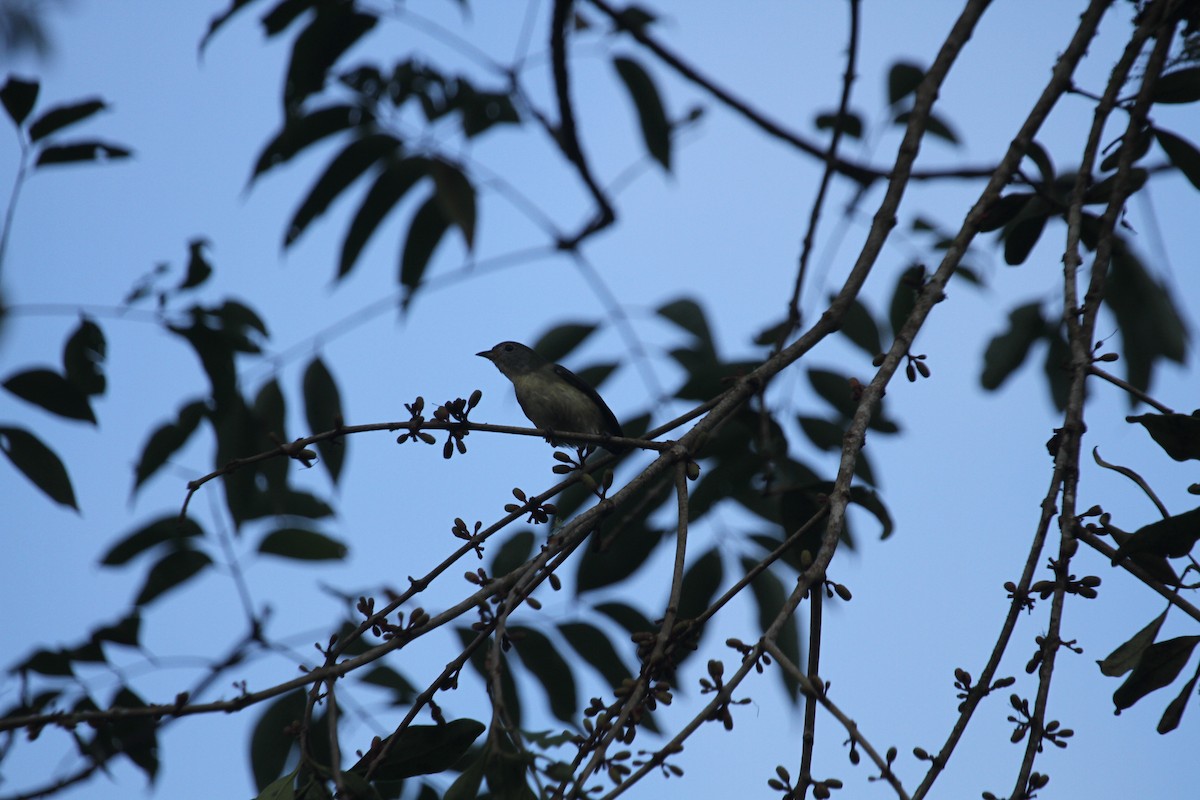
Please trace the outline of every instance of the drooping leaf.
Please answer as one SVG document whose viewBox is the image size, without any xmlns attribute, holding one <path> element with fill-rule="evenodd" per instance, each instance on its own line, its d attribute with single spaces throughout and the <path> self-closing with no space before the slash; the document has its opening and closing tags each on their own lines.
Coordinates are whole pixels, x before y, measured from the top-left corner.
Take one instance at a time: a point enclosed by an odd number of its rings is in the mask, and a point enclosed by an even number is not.
<svg viewBox="0 0 1200 800">
<path fill-rule="evenodd" d="M 218 30 L 226 24 L 236 13 L 256 0 L 230 0 L 230 4 L 228 8 L 213 17 L 210 21 L 209 27 L 202 38 L 199 44 L 199 50 L 202 55 L 208 43 Z"/>
<path fill-rule="evenodd" d="M 631 634 L 656 630 L 651 621 L 637 609 L 627 604 L 615 601 L 611 601 L 598 604 L 594 607 L 596 611 L 605 615 L 621 626 Z"/>
<path fill-rule="evenodd" d="M 159 724 L 153 717 L 141 715 L 137 716 L 117 716 L 104 733 L 112 744 L 113 751 L 122 753 L 144 772 L 152 784 L 159 768 L 157 729 Z M 142 709 L 148 704 L 132 690 L 124 686 L 114 697 L 111 703 L 112 708 Z"/>
<path fill-rule="evenodd" d="M 125 564 L 133 558 L 161 544 L 168 542 L 181 543 L 190 537 L 201 536 L 204 530 L 190 517 L 180 518 L 178 514 L 173 513 L 158 518 L 132 532 L 113 545 L 100 560 L 102 566 L 116 566 Z"/>
<path fill-rule="evenodd" d="M 348 229 L 343 241 L 337 278 L 342 278 L 351 270 L 361 251 L 388 213 L 395 207 L 414 184 L 428 173 L 428 160 L 421 157 L 412 157 L 388 164 L 369 189 Z"/>
<path fill-rule="evenodd" d="M 1131 163 L 1136 163 L 1145 156 L 1153 142 L 1153 129 L 1146 125 L 1138 132 L 1136 141 L 1133 148 Z M 1117 168 L 1122 156 L 1123 147 L 1115 147 L 1101 162 L 1099 171 L 1108 172 Z"/>
<path fill-rule="evenodd" d="M 339 390 L 336 382 L 321 358 L 315 356 L 305 370 L 302 387 L 306 418 L 310 431 L 314 434 L 331 430 L 343 424 L 343 414 Z M 344 437 L 334 440 L 324 440 L 316 443 L 322 461 L 334 484 L 338 482 L 346 454 L 347 442 Z"/>
<path fill-rule="evenodd" d="M 80 102 L 53 107 L 42 114 L 30 124 L 29 130 L 30 142 L 36 142 L 60 130 L 83 120 L 99 112 L 107 107 L 103 101 L 97 98 L 91 98 Z"/>
<path fill-rule="evenodd" d="M 456 226 L 463 235 L 468 251 L 473 248 L 476 219 L 476 193 L 474 187 L 460 166 L 441 159 L 435 159 L 429 162 L 429 173 L 435 184 L 435 196 L 444 217 Z"/>
<path fill-rule="evenodd" d="M 1167 616 L 1168 612 L 1164 611 L 1131 638 L 1122 644 L 1104 659 L 1097 661 L 1101 673 L 1109 677 L 1117 677 L 1126 673 L 1135 668 L 1145 651 L 1155 640 Z"/>
<path fill-rule="evenodd" d="M 1200 636 L 1182 636 L 1152 644 L 1145 650 L 1142 657 L 1125 682 L 1114 692 L 1113 701 L 1117 711 L 1130 707 L 1143 697 L 1152 692 L 1171 684 L 1186 665 L 1195 647 L 1200 641 Z"/>
<path fill-rule="evenodd" d="M 917 264 L 905 269 L 898 278 L 889 306 L 889 321 L 893 334 L 898 334 L 914 307 L 917 295 L 923 290 L 926 279 L 926 274 L 924 266 Z"/>
<path fill-rule="evenodd" d="M 31 369 L 12 376 L 5 380 L 3 384 L 4 388 L 14 395 L 49 412 L 66 418 L 89 422 L 96 425 L 96 420 L 86 394 L 72 382 L 57 373 L 47 369 Z"/>
<path fill-rule="evenodd" d="M 412 702 L 420 691 L 400 673 L 388 666 L 380 664 L 373 667 L 365 674 L 359 677 L 364 683 L 390 690 L 393 696 L 391 701 L 393 705 L 406 705 Z"/>
<path fill-rule="evenodd" d="M 451 221 L 445 214 L 435 195 L 429 198 L 418 208 L 411 221 L 401 258 L 400 273 L 400 284 L 407 289 L 406 304 L 419 287 L 434 251 L 443 238 L 449 227 Z"/>
<path fill-rule="evenodd" d="M 348 548 L 344 543 L 318 532 L 300 528 L 288 527 L 274 530 L 265 536 L 259 545 L 258 552 L 292 559 L 313 561 L 328 560 L 342 560 L 347 556 Z"/>
<path fill-rule="evenodd" d="M 1009 313 L 1009 329 L 991 338 L 984 355 L 984 366 L 981 376 L 981 384 L 985 389 L 994 390 L 1000 387 L 1014 371 L 1023 364 L 1032 345 L 1045 334 L 1046 322 L 1042 315 L 1040 302 L 1033 302 L 1018 307 Z"/>
<path fill-rule="evenodd" d="M 292 727 L 303 719 L 306 702 L 305 691 L 295 690 L 270 701 L 259 716 L 252 733 L 249 752 L 251 768 L 257 789 L 261 792 L 269 786 L 274 786 L 282 772 L 293 750 L 297 748 L 297 738 L 289 732 Z"/>
<path fill-rule="evenodd" d="M 1065 410 L 1070 389 L 1071 350 L 1064 333 L 1062 325 L 1049 328 L 1046 335 L 1048 343 L 1043 369 L 1052 401 L 1059 412 Z"/>
<path fill-rule="evenodd" d="M 1026 152 L 1026 157 L 1033 161 L 1037 165 L 1042 176 L 1043 183 L 1048 186 L 1053 185 L 1056 179 L 1056 172 L 1051 158 L 1047 151 L 1039 142 L 1033 140 L 1030 144 Z"/>
<path fill-rule="evenodd" d="M 9 116 L 16 125 L 21 125 L 35 105 L 40 86 L 37 81 L 26 81 L 10 75 L 5 84 L 0 90 L 0 100 Z"/>
<path fill-rule="evenodd" d="M 801 428 L 812 444 L 823 451 L 831 451 L 840 449 L 845 431 L 843 426 L 831 421 L 821 418 L 801 415 L 797 418 Z"/>
<path fill-rule="evenodd" d="M 140 631 L 141 617 L 139 611 L 135 610 L 124 618 L 111 625 L 101 627 L 95 630 L 90 637 L 93 642 L 109 642 L 130 647 L 138 647 L 140 640 Z"/>
<path fill-rule="evenodd" d="M 1200 677 L 1200 673 L 1194 673 L 1191 679 L 1186 682 L 1176 697 L 1165 710 L 1156 728 L 1158 734 L 1166 734 L 1178 727 L 1187 704 L 1195 693 L 1197 682 Z"/>
<path fill-rule="evenodd" d="M 1175 134 L 1165 130 L 1156 128 L 1154 132 L 1160 146 L 1167 155 L 1171 162 L 1187 179 L 1195 188 L 1200 189 L 1200 151 L 1189 141 Z"/>
<path fill-rule="evenodd" d="M 783 607 L 788 595 L 783 583 L 771 570 L 767 569 L 758 574 L 750 584 L 756 607 L 759 630 L 765 633 Z M 780 631 L 775 641 L 782 652 L 794 665 L 802 666 L 799 638 L 799 622 L 797 617 L 793 614 Z M 779 669 L 778 673 L 788 694 L 794 703 L 799 696 L 799 685 L 787 670 Z M 755 567 L 757 562 L 753 558 L 741 557 L 743 572 L 748 572 Z"/>
<path fill-rule="evenodd" d="M 202 401 L 194 401 L 180 408 L 176 421 L 164 423 L 153 432 L 143 448 L 141 456 L 135 470 L 134 492 L 167 462 L 173 454 L 185 445 L 207 412 L 207 405 Z"/>
<path fill-rule="evenodd" d="M 522 626 L 510 626 L 509 630 L 514 647 L 508 652 L 518 655 L 521 662 L 540 682 L 549 702 L 550 709 L 556 718 L 568 724 L 572 722 L 578 708 L 577 689 L 572 669 L 559 650 L 545 635 L 533 628 Z"/>
<path fill-rule="evenodd" d="M 628 57 L 615 57 L 613 61 L 616 70 L 632 99 L 638 116 L 644 142 L 648 152 L 668 173 L 671 168 L 671 128 L 661 98 L 652 78 L 638 62 Z"/>
<path fill-rule="evenodd" d="M 723 580 L 723 565 L 719 551 L 713 547 L 687 568 L 684 575 L 679 604 L 679 619 L 695 618 L 705 611 L 710 605 L 720 587 Z"/>
<path fill-rule="evenodd" d="M 141 606 L 148 604 L 166 592 L 178 587 L 212 564 L 212 560 L 206 553 L 189 549 L 180 549 L 166 554 L 150 570 L 144 583 L 135 600 L 135 605 Z"/>
<path fill-rule="evenodd" d="M 67 470 L 57 455 L 34 435 L 22 428 L 0 427 L 0 448 L 15 467 L 49 498 L 59 504 L 78 510 L 76 500 Z"/>
<path fill-rule="evenodd" d="M 460 93 L 460 104 L 464 134 L 469 138 L 476 136 L 497 124 L 513 124 L 521 122 L 512 98 L 508 94 L 476 91 L 471 87 L 465 85 Z"/>
<path fill-rule="evenodd" d="M 403 143 L 391 135 L 383 133 L 372 133 L 352 141 L 329 163 L 294 214 L 286 230 L 284 247 L 292 245 L 315 219 L 323 215 L 332 203 L 372 166 L 402 154 Z"/>
<path fill-rule="evenodd" d="M 1126 417 L 1126 421 L 1139 423 L 1143 425 L 1156 443 L 1165 450 L 1170 457 L 1178 462 L 1191 459 L 1200 460 L 1200 414 L 1193 413 L 1192 415 L 1174 414 L 1148 414 Z"/>
<path fill-rule="evenodd" d="M 1149 273 L 1139 258 L 1118 238 L 1113 248 L 1108 285 L 1104 300 L 1115 316 L 1122 340 L 1122 354 L 1128 382 L 1144 391 L 1148 390 L 1155 362 L 1162 357 L 1183 364 L 1187 353 L 1189 333 L 1170 291 Z"/>
<path fill-rule="evenodd" d="M 41 149 L 35 163 L 38 166 L 86 161 L 105 161 L 125 158 L 131 156 L 133 152 L 123 146 L 93 140 L 76 142 L 53 146 L 47 146 Z"/>
</svg>

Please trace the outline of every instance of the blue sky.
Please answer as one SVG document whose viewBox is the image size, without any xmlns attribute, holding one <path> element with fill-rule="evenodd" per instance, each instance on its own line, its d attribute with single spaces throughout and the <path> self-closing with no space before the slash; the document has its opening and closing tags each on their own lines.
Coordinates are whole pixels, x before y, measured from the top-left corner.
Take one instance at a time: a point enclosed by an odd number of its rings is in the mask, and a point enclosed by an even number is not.
<svg viewBox="0 0 1200 800">
<path fill-rule="evenodd" d="M 401 419 L 415 394 L 433 402 L 484 390 L 478 421 L 524 424 L 506 383 L 474 353 L 504 339 L 532 341 L 554 323 L 606 320 L 606 308 L 577 267 L 561 256 L 489 269 L 489 260 L 545 241 L 539 229 L 496 192 L 483 192 L 474 270 L 455 236 L 438 251 L 432 270 L 444 283 L 420 295 L 407 313 L 361 311 L 393 294 L 403 215 L 388 220 L 348 280 L 332 286 L 340 237 L 354 204 L 343 202 L 286 254 L 280 251 L 284 224 L 331 151 L 322 149 L 247 186 L 253 160 L 278 123 L 285 44 L 262 41 L 253 9 L 228 25 L 198 59 L 197 44 L 220 3 L 202 2 L 105 4 L 76 0 L 49 20 L 57 54 L 45 65 L 19 61 L 11 70 L 43 80 L 40 108 L 98 94 L 112 105 L 86 129 L 137 151 L 127 163 L 39 172 L 24 188 L 0 284 L 14 311 L 0 340 L 0 374 L 56 361 L 81 305 L 101 321 L 109 338 L 109 394 L 98 402 L 99 429 L 58 421 L 2 395 L 0 417 L 33 427 L 63 456 L 73 475 L 83 515 L 52 506 L 11 469 L 0 468 L 0 493 L 9 512 L 0 582 L 0 648 L 13 663 L 34 644 L 71 643 L 124 613 L 135 591 L 137 568 L 102 570 L 97 558 L 121 535 L 182 503 L 185 481 L 206 471 L 211 455 L 194 443 L 133 499 L 132 470 L 148 432 L 206 385 L 194 359 L 141 315 L 114 311 L 131 285 L 160 262 L 182 267 L 191 238 L 207 236 L 219 275 L 203 299 L 242 295 L 261 309 L 272 331 L 270 356 L 242 372 L 249 384 L 273 372 L 295 396 L 308 358 L 320 352 L 341 383 L 350 424 Z M 1041 384 L 1040 357 L 995 394 L 978 389 L 983 350 L 1013 306 L 1036 299 L 1056 308 L 1063 230 L 1052 226 L 1027 264 L 1009 269 L 987 235 L 968 261 L 987 277 L 987 289 L 953 284 L 916 343 L 934 368 L 932 380 L 893 383 L 887 401 L 904 434 L 870 439 L 868 450 L 897 524 L 896 535 L 881 543 L 869 518 L 857 520 L 858 550 L 840 553 L 830 576 L 854 590 L 854 601 L 828 610 L 823 669 L 839 702 L 877 746 L 900 748 L 899 772 L 911 790 L 923 773 L 910 748 L 939 746 L 955 715 L 953 667 L 979 672 L 1008 605 L 1001 584 L 1018 576 L 1051 472 L 1042 444 L 1058 423 Z M 664 353 L 681 340 L 652 310 L 683 295 L 701 301 L 728 358 L 752 357 L 751 337 L 783 315 L 819 165 L 760 135 L 645 57 L 674 116 L 702 103 L 707 113 L 679 142 L 672 175 L 645 163 L 634 118 L 601 47 L 579 44 L 575 77 L 585 147 L 605 180 L 638 163 L 636 178 L 619 193 L 620 226 L 590 243 L 584 253 L 650 355 L 638 368 L 623 367 L 603 390 L 622 418 L 653 408 L 660 423 L 677 410 L 658 401 L 680 378 Z M 232 542 L 258 605 L 272 607 L 272 633 L 307 658 L 341 616 L 323 585 L 354 593 L 405 583 L 445 557 L 452 518 L 493 520 L 515 486 L 540 490 L 551 481 L 549 452 L 538 441 L 474 435 L 468 457 L 442 461 L 439 448 L 396 448 L 389 434 L 355 437 L 331 533 L 352 546 L 346 563 L 314 570 L 256 555 L 254 534 Z M 1085 647 L 1083 655 L 1062 654 L 1050 714 L 1078 732 L 1069 747 L 1038 762 L 1053 778 L 1045 796 L 1129 797 L 1176 793 L 1195 738 L 1195 708 L 1176 733 L 1160 738 L 1152 730 L 1173 688 L 1114 718 L 1109 699 L 1118 682 L 1101 676 L 1094 664 L 1162 609 L 1154 595 L 1121 579 L 1100 557 L 1084 552 L 1075 570 L 1105 578 L 1097 601 L 1068 603 L 1065 634 Z M 812 117 L 837 103 L 845 37 L 844 6 L 767 2 L 730 11 L 727 4 L 670 5 L 657 29 L 663 39 L 773 116 L 814 137 Z M 1079 5 L 1021 0 L 989 9 L 937 105 L 959 130 L 962 148 L 927 140 L 918 167 L 992 163 L 998 159 L 1066 41 Z M 766 678 L 745 686 L 754 703 L 734 709 L 735 731 L 704 730 L 687 742 L 683 782 L 646 781 L 631 797 L 677 791 L 764 796 L 776 763 L 797 772 L 800 716 Z M 112 654 L 147 699 L 168 700 L 243 629 L 244 619 L 228 573 L 217 571 L 155 604 L 146 615 L 144 651 Z M 245 750 L 252 716 L 185 719 L 164 733 L 161 796 L 252 794 Z M 1156 276 L 1170 285 L 1195 331 L 1197 192 L 1179 175 L 1165 175 L 1129 209 L 1130 237 Z M 866 3 L 854 107 L 882 129 L 885 68 L 898 58 L 928 64 L 958 4 Z M 564 229 L 574 228 L 588 211 L 586 199 L 535 133 L 524 129 L 491 135 L 462 152 L 517 185 Z M 1165 458 L 1141 429 L 1124 423 L 1125 397 L 1098 385 L 1086 445 L 1144 475 L 1176 514 L 1196 504 L 1183 490 L 1195 473 Z M 934 796 L 955 797 L 1009 792 L 1022 749 L 1008 744 L 1007 701 L 998 696 L 984 705 Z M 979 186 L 943 182 L 913 186 L 879 269 L 887 277 L 864 298 L 881 316 L 895 275 L 927 246 L 910 224 L 920 214 L 954 229 Z M 828 208 L 804 309 L 813 316 L 856 256 L 879 193 L 842 221 L 848 188 L 839 185 Z M 3 795 L 33 786 L 73 764 L 66 736 L 48 730 L 5 761 Z M 1130 482 L 1086 463 L 1082 507 L 1101 502 L 1127 530 L 1154 520 L 1155 510 Z M 498 60 L 511 59 L 523 16 L 478 2 L 464 34 Z M 723 639 L 756 636 L 753 610 L 743 606 L 705 639 L 672 719 L 682 722 L 708 657 L 734 662 Z M 816 773 L 846 780 L 846 796 L 891 796 L 845 760 L 843 733 L 821 718 Z M 1090 102 L 1068 96 L 1039 137 L 1069 167 L 1090 121 Z M 728 509 L 694 533 L 695 555 L 717 546 L 731 567 L 758 523 Z M 1098 93 L 1128 30 L 1128 4 L 1120 3 L 1078 75 L 1081 86 Z M 1016 692 L 1034 693 L 1023 667 L 1047 621 L 1041 609 L 1023 619 L 1001 673 L 1019 676 Z M 1200 393 L 1194 368 L 1167 366 L 1156 375 L 1153 394 L 1184 412 Z M 452 636 L 432 637 L 398 665 L 415 680 L 428 679 L 454 654 Z M 363 692 L 364 721 L 355 720 L 342 741 L 352 750 L 399 720 L 380 699 Z M 126 797 L 146 784 L 139 771 L 118 763 L 111 774 L 61 797 Z M 468 68 L 456 51 L 403 17 L 388 28 L 450 67 Z M 800 371 L 777 381 L 775 402 L 793 414 L 823 410 Z M 628 358 L 628 343 L 607 323 L 570 365 Z M 870 376 L 869 358 L 832 340 L 804 362 Z M 636 589 L 651 617 L 667 591 L 669 567 L 663 560 L 644 568 Z M 259 689 L 295 675 L 293 661 L 275 655 L 238 675 Z M 900 135 L 891 129 L 848 151 L 875 164 L 890 164 Z M 1193 110 L 1157 107 L 1154 121 L 1195 141 L 1200 137 Z M 442 703 L 452 716 L 483 716 L 478 685 Z M 0 137 L 0 188 L 11 185 L 18 154 L 13 137 Z M 195 498 L 195 513 L 218 532 L 220 499 L 211 491 Z M 297 485 L 323 494 L 334 491 L 320 468 L 296 475 Z M 457 4 L 443 1 L 421 11 L 458 30 Z M 555 596 L 539 615 L 548 620 L 572 618 L 571 600 Z M 449 605 L 463 589 L 452 583 L 432 590 L 425 606 Z M 100 670 L 87 681 L 105 699 L 117 681 Z M 544 102 L 549 87 L 534 58 L 529 83 Z M 362 324 L 338 335 L 319 335 L 329 325 L 358 317 Z M 16 680 L 0 678 L 0 705 L 13 702 Z M 291 408 L 289 435 L 306 434 L 300 408 Z M 363 48 L 388 62 L 390 39 Z M 1194 631 L 1172 617 L 1168 634 Z M 827 456 L 804 454 L 833 470 Z"/>
</svg>

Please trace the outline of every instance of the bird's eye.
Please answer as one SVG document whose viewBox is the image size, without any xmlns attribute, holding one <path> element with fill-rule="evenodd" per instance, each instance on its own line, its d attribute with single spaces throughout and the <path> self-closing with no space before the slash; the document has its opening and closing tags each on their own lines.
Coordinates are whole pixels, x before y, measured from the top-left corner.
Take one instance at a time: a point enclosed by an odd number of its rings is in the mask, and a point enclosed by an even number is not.
<svg viewBox="0 0 1200 800">
<path fill-rule="evenodd" d="M 509 344 L 504 347 L 505 352 L 512 352 L 514 348 L 511 344 Z"/>
</svg>

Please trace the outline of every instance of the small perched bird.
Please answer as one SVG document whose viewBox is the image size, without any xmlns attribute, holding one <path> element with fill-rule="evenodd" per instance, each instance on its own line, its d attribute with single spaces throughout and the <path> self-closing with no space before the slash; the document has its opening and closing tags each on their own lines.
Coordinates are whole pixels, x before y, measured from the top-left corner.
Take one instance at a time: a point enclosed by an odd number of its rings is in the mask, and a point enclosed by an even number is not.
<svg viewBox="0 0 1200 800">
<path fill-rule="evenodd" d="M 563 366 L 550 362 L 525 345 L 510 340 L 476 354 L 491 361 L 513 384 L 518 402 L 526 416 L 538 428 L 548 432 L 547 440 L 556 447 L 562 444 L 581 446 L 586 443 L 558 440 L 555 433 L 560 431 L 622 437 L 623 433 L 618 420 L 594 388 Z M 613 454 L 620 454 L 629 449 L 623 445 L 607 443 L 600 445 Z"/>
</svg>

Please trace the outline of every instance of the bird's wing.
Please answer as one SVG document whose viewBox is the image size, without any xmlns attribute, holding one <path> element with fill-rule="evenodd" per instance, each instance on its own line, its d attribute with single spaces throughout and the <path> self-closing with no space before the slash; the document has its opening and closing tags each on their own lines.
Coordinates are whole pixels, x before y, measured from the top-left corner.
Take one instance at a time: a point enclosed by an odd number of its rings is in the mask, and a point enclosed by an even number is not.
<svg viewBox="0 0 1200 800">
<path fill-rule="evenodd" d="M 594 388 L 565 367 L 555 364 L 554 368 L 555 374 L 593 400 L 602 411 L 605 417 L 607 433 L 614 436 L 624 436 L 618 420 L 602 398 Z"/>
</svg>

